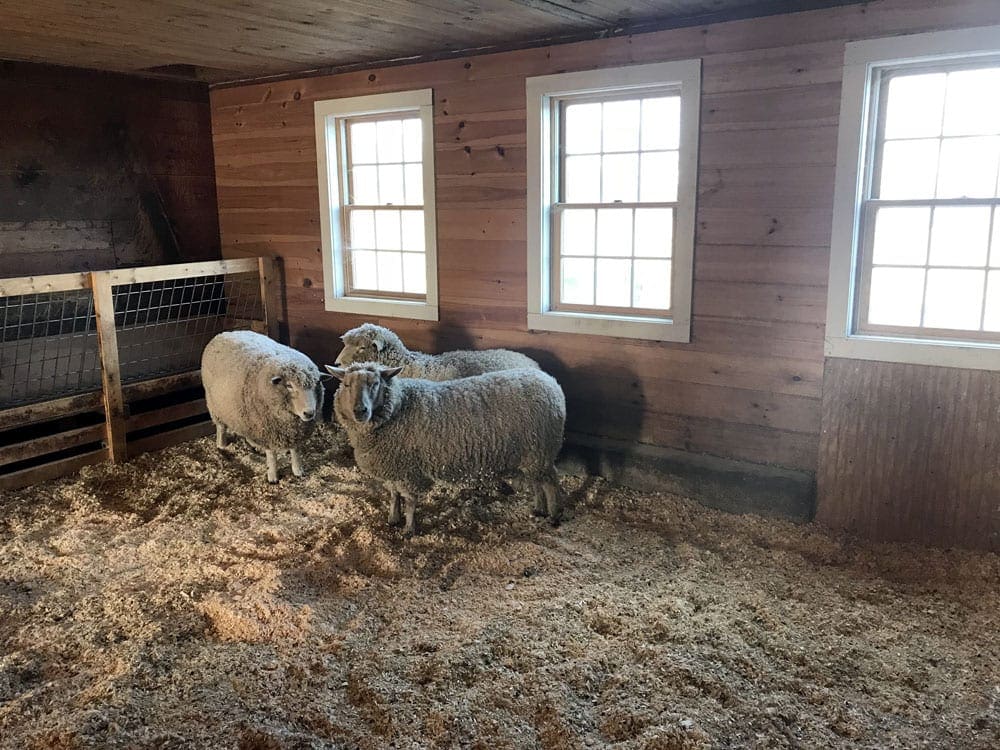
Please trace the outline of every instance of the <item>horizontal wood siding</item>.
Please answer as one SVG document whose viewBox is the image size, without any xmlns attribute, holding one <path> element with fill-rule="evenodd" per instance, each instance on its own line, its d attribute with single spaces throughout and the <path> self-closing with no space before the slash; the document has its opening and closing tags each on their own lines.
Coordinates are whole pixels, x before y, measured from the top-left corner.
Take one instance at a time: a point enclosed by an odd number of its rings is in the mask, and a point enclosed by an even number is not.
<svg viewBox="0 0 1000 750">
<path fill-rule="evenodd" d="M 213 90 L 211 100 L 223 252 L 229 258 L 271 253 L 284 259 L 290 341 L 321 361 L 332 361 L 340 347 L 338 336 L 363 318 L 324 312 L 313 110 L 315 100 L 428 87 L 434 87 L 441 322 L 436 323 L 383 319 L 416 349 L 511 346 L 537 357 L 560 378 L 569 398 L 569 429 L 578 432 L 815 471 L 819 450 L 826 285 L 841 73 L 845 40 L 1000 21 L 1000 6 L 991 0 L 886 0 L 867 4 L 498 54 Z M 524 80 L 526 76 L 693 57 L 704 60 L 692 343 L 681 345 L 526 330 L 526 136 Z"/>
<path fill-rule="evenodd" d="M 974 546 L 1000 551 L 1000 429 L 1000 373 L 984 371 L 838 359 L 829 359 L 826 366 L 820 462 L 818 520 L 885 541 L 915 540 L 940 546 Z"/>
</svg>

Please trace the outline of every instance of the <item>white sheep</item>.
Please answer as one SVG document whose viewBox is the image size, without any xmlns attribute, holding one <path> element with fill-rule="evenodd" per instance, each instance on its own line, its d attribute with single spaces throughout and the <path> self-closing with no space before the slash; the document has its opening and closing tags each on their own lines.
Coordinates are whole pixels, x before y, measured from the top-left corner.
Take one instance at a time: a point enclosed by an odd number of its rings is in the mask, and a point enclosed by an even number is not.
<svg viewBox="0 0 1000 750">
<path fill-rule="evenodd" d="M 551 523 L 557 525 L 560 518 L 559 492 L 554 463 L 562 444 L 566 411 L 564 393 L 554 378 L 538 369 L 508 370 L 442 382 L 398 377 L 403 367 L 388 368 L 375 363 L 355 363 L 346 369 L 327 366 L 328 371 L 342 381 L 334 399 L 334 412 L 353 446 L 356 463 L 363 472 L 383 482 L 390 493 L 389 525 L 400 524 L 400 498 L 405 499 L 406 534 L 415 534 L 414 512 L 418 493 L 429 491 L 435 482 L 462 483 L 509 477 L 524 480 L 535 487 L 535 515 L 548 515 Z"/>
<path fill-rule="evenodd" d="M 397 334 L 387 328 L 370 323 L 366 323 L 347 332 L 341 338 L 345 345 L 335 362 L 337 366 L 344 367 L 356 362 L 374 362 L 390 367 L 403 367 L 401 374 L 404 378 L 418 378 L 436 381 L 444 381 L 496 371 L 514 369 L 539 369 L 538 363 L 524 354 L 504 349 L 474 350 L 460 350 L 434 355 L 407 349 Z"/>
<path fill-rule="evenodd" d="M 248 330 L 219 333 L 207 345 L 202 356 L 201 371 L 208 409 L 216 428 L 217 447 L 224 448 L 230 433 L 240 436 L 265 453 L 268 482 L 278 482 L 276 451 L 290 451 L 293 474 L 297 477 L 305 476 L 299 448 L 313 431 L 323 403 L 324 391 L 321 380 L 327 378 L 308 357 L 263 335 Z"/>
</svg>

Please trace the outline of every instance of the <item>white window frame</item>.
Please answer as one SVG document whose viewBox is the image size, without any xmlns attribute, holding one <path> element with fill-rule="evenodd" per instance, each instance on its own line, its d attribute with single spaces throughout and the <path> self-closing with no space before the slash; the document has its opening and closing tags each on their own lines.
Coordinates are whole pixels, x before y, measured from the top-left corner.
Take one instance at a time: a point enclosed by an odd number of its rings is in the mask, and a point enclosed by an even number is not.
<svg viewBox="0 0 1000 750">
<path fill-rule="evenodd" d="M 433 89 L 422 89 L 409 91 L 316 101 L 314 109 L 320 205 L 325 307 L 327 311 L 357 314 L 379 317 L 395 317 L 438 321 L 438 290 L 433 118 Z M 408 114 L 418 112 L 422 128 L 423 187 L 426 267 L 427 271 L 425 300 L 413 300 L 378 297 L 349 296 L 345 276 L 347 244 L 344 236 L 343 207 L 346 194 L 347 176 L 346 142 L 343 124 L 346 119 L 375 115 Z"/>
<path fill-rule="evenodd" d="M 870 162 L 870 150 L 876 146 L 871 127 L 872 86 L 883 70 L 911 64 L 946 63 L 997 55 L 1000 51 L 1000 26 L 918 34 L 850 43 L 846 45 L 841 103 L 830 259 L 825 354 L 831 357 L 994 370 L 1000 368 L 1000 344 L 988 341 L 960 340 L 938 340 L 894 334 L 882 335 L 858 332 L 856 317 L 861 242 L 860 233 L 867 166 Z"/>
<path fill-rule="evenodd" d="M 528 183 L 527 196 L 528 301 L 527 322 L 529 330 L 555 331 L 665 341 L 690 342 L 700 105 L 701 59 L 695 59 L 561 74 L 528 78 L 526 82 Z M 681 100 L 679 158 L 679 178 L 671 272 L 671 317 L 552 310 L 550 291 L 552 205 L 554 201 L 553 166 L 556 155 L 553 150 L 552 114 L 561 97 L 654 91 L 671 85 L 679 86 Z"/>
</svg>

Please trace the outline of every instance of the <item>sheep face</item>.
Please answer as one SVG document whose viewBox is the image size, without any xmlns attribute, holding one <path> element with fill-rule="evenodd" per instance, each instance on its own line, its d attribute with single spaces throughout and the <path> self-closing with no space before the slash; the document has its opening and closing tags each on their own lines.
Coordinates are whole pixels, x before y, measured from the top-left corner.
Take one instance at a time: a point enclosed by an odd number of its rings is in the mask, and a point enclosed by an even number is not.
<svg viewBox="0 0 1000 750">
<path fill-rule="evenodd" d="M 269 379 L 270 385 L 278 395 L 286 404 L 289 410 L 305 422 L 314 421 L 321 407 L 322 391 L 319 374 L 288 370 L 272 374 Z"/>
<path fill-rule="evenodd" d="M 389 368 L 373 363 L 367 363 L 363 365 L 355 365 L 349 369 L 326 366 L 329 373 L 341 381 L 335 399 L 335 409 L 339 418 L 359 425 L 369 423 L 385 399 L 390 380 L 401 372 L 401 367 Z"/>
<path fill-rule="evenodd" d="M 344 334 L 341 338 L 344 343 L 344 347 L 338 356 L 335 362 L 337 366 L 344 367 L 356 362 L 364 362 L 368 361 L 377 362 L 384 361 L 385 356 L 398 347 L 394 346 L 398 340 L 392 332 L 383 327 L 368 323 L 351 330 Z"/>
</svg>

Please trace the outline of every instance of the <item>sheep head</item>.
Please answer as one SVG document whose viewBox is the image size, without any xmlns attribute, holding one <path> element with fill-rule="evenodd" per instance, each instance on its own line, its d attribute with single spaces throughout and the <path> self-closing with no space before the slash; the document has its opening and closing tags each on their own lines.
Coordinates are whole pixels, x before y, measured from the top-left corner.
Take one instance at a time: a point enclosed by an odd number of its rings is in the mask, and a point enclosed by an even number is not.
<svg viewBox="0 0 1000 750">
<path fill-rule="evenodd" d="M 324 391 L 321 381 L 330 377 L 329 375 L 322 375 L 318 370 L 308 371 L 298 367 L 282 367 L 270 372 L 263 373 L 266 378 L 266 385 L 276 397 L 284 403 L 289 410 L 305 422 L 310 422 L 316 419 L 322 405 Z"/>
<path fill-rule="evenodd" d="M 328 365 L 325 367 L 331 375 L 341 381 L 334 400 L 334 407 L 338 420 L 346 427 L 350 425 L 363 425 L 370 422 L 379 421 L 388 395 L 390 381 L 402 371 L 403 367 L 385 367 L 376 363 L 368 362 L 352 364 L 347 369 Z"/>
<path fill-rule="evenodd" d="M 398 336 L 388 328 L 369 323 L 366 323 L 345 333 L 341 338 L 345 345 L 335 361 L 337 366 L 345 367 L 356 362 L 376 362 L 388 365 L 402 364 L 408 351 Z"/>
</svg>

